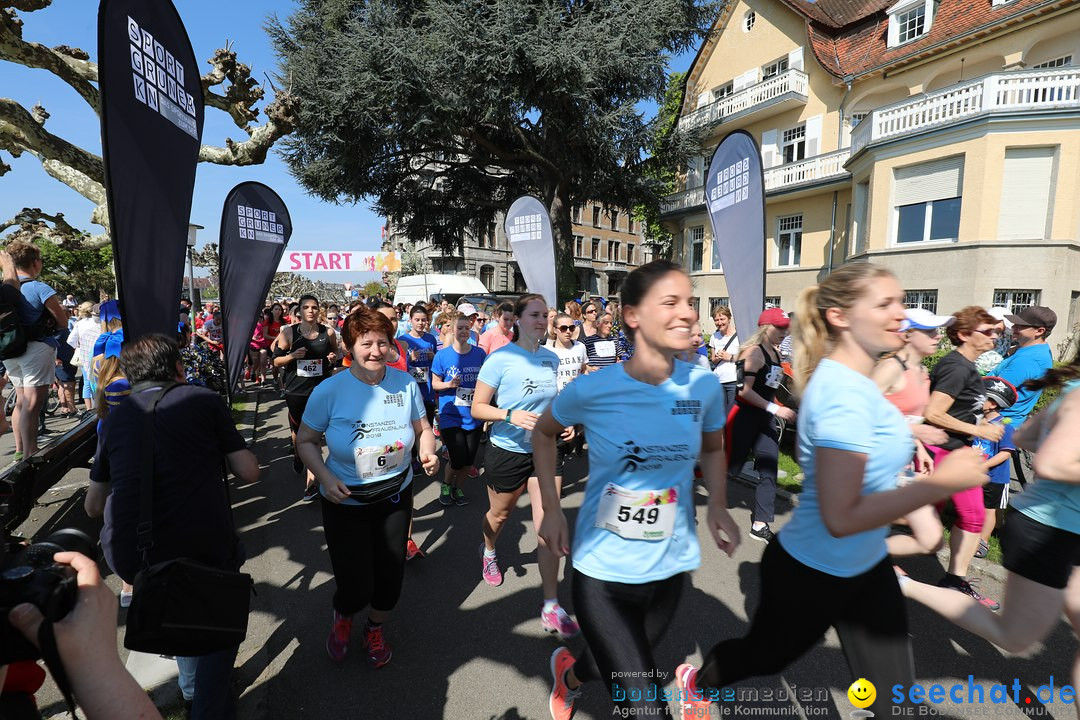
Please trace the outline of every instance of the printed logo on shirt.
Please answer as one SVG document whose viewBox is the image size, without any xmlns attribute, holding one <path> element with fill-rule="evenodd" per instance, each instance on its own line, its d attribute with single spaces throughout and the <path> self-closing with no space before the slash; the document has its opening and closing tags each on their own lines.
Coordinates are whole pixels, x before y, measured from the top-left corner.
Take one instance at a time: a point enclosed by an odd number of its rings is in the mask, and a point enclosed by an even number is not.
<svg viewBox="0 0 1080 720">
<path fill-rule="evenodd" d="M 640 467 L 644 467 L 649 461 L 648 457 L 644 455 L 644 450 L 632 440 L 624 442 L 624 454 L 622 458 L 623 466 L 623 472 L 630 473 L 636 472 Z"/>
<path fill-rule="evenodd" d="M 693 415 L 693 422 L 700 422 L 702 413 L 702 403 L 698 400 L 681 400 L 675 402 L 675 406 L 671 408 L 671 415 Z"/>
<path fill-rule="evenodd" d="M 556 370 L 557 366 L 555 362 L 549 359 L 541 359 L 540 364 L 547 369 L 554 371 Z"/>
<path fill-rule="evenodd" d="M 380 422 L 370 423 L 366 423 L 363 421 L 356 421 L 353 425 L 353 441 L 363 440 L 370 434 L 399 429 L 402 427 L 400 422 L 393 420 L 385 420 Z"/>
<path fill-rule="evenodd" d="M 358 421 L 354 423 L 353 432 L 353 440 L 355 441 L 364 439 L 373 429 L 367 425 L 362 421 Z"/>
<path fill-rule="evenodd" d="M 623 442 L 623 454 L 621 461 L 624 473 L 632 473 L 644 470 L 656 470 L 662 468 L 665 462 L 682 462 L 695 459 L 690 450 L 690 446 L 685 444 L 640 446 L 633 439 Z"/>
<path fill-rule="evenodd" d="M 399 393 L 389 394 L 384 397 L 384 405 L 396 405 L 399 407 L 404 407 L 404 392 L 397 392 Z"/>
<path fill-rule="evenodd" d="M 525 397 L 529 396 L 538 389 L 538 385 L 534 381 L 530 379 L 526 379 L 522 384 L 523 394 Z"/>
</svg>

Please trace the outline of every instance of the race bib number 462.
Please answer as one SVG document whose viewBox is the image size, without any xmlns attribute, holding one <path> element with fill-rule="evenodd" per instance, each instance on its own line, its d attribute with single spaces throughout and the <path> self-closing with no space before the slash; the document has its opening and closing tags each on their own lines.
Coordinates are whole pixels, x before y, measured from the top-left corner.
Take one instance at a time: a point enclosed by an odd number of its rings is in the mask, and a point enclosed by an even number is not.
<svg viewBox="0 0 1080 720">
<path fill-rule="evenodd" d="M 322 359 L 301 359 L 297 361 L 297 375 L 301 377 L 321 377 L 323 374 L 323 363 Z"/>
<path fill-rule="evenodd" d="M 633 491 L 609 482 L 604 489 L 598 509 L 595 526 L 605 529 L 626 539 L 639 540 L 661 540 L 672 536 L 678 509 L 676 488 L 646 491 Z"/>
</svg>

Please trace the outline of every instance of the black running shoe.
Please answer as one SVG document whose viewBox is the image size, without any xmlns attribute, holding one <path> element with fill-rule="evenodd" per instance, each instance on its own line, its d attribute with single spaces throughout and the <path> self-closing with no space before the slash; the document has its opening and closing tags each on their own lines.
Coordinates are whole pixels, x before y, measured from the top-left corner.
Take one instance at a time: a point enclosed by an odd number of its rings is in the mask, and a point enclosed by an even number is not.
<svg viewBox="0 0 1080 720">
<path fill-rule="evenodd" d="M 775 536 L 767 524 L 762 527 L 763 528 L 757 529 L 751 528 L 749 534 L 751 538 L 758 540 L 767 544 L 772 541 Z"/>
</svg>

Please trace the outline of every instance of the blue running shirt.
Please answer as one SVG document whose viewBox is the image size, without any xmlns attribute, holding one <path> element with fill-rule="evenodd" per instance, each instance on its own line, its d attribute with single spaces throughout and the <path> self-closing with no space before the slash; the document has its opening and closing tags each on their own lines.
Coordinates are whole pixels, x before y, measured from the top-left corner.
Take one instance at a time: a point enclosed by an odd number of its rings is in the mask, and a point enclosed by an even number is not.
<svg viewBox="0 0 1080 720">
<path fill-rule="evenodd" d="M 540 346 L 535 353 L 529 353 L 514 342 L 487 356 L 477 380 L 496 390 L 491 404 L 503 410 L 525 410 L 540 415 L 547 407 L 557 394 L 557 371 L 559 367 L 559 357 L 549 349 Z M 532 453 L 531 433 L 500 419 L 492 425 L 489 438 L 492 444 L 506 451 L 523 454 Z"/>
<path fill-rule="evenodd" d="M 552 414 L 561 425 L 584 424 L 588 435 L 590 474 L 575 528 L 572 551 L 574 568 L 587 575 L 603 581 L 637 584 L 664 579 L 700 566 L 700 553 L 694 516 L 693 468 L 701 453 L 702 434 L 722 429 L 726 419 L 722 388 L 710 372 L 676 359 L 671 377 L 656 387 L 631 378 L 621 363 L 581 377 L 566 385 L 552 405 Z M 656 492 L 656 506 L 676 502 L 674 528 L 670 536 L 659 539 L 630 539 L 596 524 L 610 482 L 632 492 Z M 625 512 L 632 518 L 638 510 L 632 507 Z"/>
<path fill-rule="evenodd" d="M 440 428 L 459 427 L 465 430 L 473 430 L 479 428 L 483 423 L 474 419 L 471 413 L 472 396 L 475 389 L 477 378 L 486 355 L 482 349 L 472 346 L 467 354 L 460 354 L 451 346 L 437 352 L 431 368 L 431 373 L 448 383 L 455 377 L 461 377 L 461 386 L 456 390 L 450 389 L 437 392 Z"/>
<path fill-rule="evenodd" d="M 420 387 L 424 403 L 435 403 L 430 381 L 431 366 L 436 350 L 436 339 L 432 334 L 424 333 L 418 338 L 413 336 L 409 331 L 398 338 L 406 352 L 408 372 L 415 378 Z M 416 351 L 418 357 L 415 361 L 411 357 L 411 351 Z"/>
</svg>

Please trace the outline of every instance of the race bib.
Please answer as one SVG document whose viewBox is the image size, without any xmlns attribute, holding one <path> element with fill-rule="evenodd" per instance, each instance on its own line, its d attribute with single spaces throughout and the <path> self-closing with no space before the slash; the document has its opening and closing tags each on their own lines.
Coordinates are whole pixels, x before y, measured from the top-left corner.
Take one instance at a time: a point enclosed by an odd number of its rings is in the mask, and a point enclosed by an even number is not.
<svg viewBox="0 0 1080 720">
<path fill-rule="evenodd" d="M 768 374 L 765 380 L 766 386 L 770 388 L 778 388 L 783 377 L 783 368 L 780 366 L 771 366 Z"/>
<path fill-rule="evenodd" d="M 413 367 L 410 372 L 419 384 L 426 384 L 428 381 L 428 376 L 429 368 L 425 367 Z"/>
<path fill-rule="evenodd" d="M 616 353 L 616 346 L 614 341 L 610 340 L 604 340 L 600 341 L 597 341 L 594 346 L 596 355 L 600 357 L 614 357 Z"/>
<path fill-rule="evenodd" d="M 407 458 L 405 453 L 406 447 L 402 442 L 397 441 L 392 445 L 383 445 L 354 448 L 354 458 L 357 477 L 362 480 L 389 475 L 397 471 Z"/>
<path fill-rule="evenodd" d="M 634 491 L 623 488 L 613 483 L 608 483 L 603 492 L 597 513 L 595 526 L 612 532 L 625 539 L 638 540 L 661 540 L 672 536 L 678 509 L 676 488 L 656 491 Z"/>
<path fill-rule="evenodd" d="M 454 405 L 464 407 L 471 407 L 473 400 L 475 388 L 470 388 L 458 387 L 455 392 Z"/>
<path fill-rule="evenodd" d="M 321 377 L 323 374 L 323 359 L 301 359 L 297 361 L 297 375 L 300 377 Z"/>
</svg>

